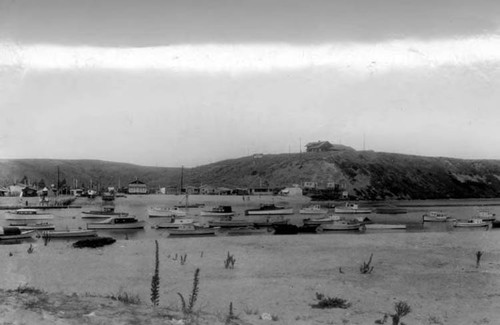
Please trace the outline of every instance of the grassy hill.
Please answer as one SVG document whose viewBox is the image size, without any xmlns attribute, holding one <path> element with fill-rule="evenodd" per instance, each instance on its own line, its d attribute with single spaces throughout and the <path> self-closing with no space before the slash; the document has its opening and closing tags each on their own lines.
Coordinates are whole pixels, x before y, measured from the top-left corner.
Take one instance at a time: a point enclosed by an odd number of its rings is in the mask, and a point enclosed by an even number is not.
<svg viewBox="0 0 500 325">
<path fill-rule="evenodd" d="M 427 157 L 367 151 L 342 151 L 340 152 L 266 155 L 261 158 L 245 157 L 220 162 L 184 170 L 184 184 L 196 186 L 203 184 L 228 187 L 282 187 L 305 182 L 317 182 L 321 187 L 330 182 L 343 184 L 350 193 L 364 199 L 426 199 L 449 198 L 477 198 L 500 197 L 500 160 L 468 160 L 438 157 Z M 121 163 L 91 160 L 68 160 L 15 159 L 11 160 L 0 160 L 0 184 L 6 185 L 20 180 L 25 176 L 32 180 L 44 179 L 47 185 L 57 181 L 57 168 L 70 185 L 74 179 L 89 185 L 91 178 L 94 183 L 98 182 L 103 186 L 117 186 L 119 182 L 124 186 L 137 177 L 148 184 L 151 188 L 180 185 L 181 168 L 147 167 Z"/>
</svg>

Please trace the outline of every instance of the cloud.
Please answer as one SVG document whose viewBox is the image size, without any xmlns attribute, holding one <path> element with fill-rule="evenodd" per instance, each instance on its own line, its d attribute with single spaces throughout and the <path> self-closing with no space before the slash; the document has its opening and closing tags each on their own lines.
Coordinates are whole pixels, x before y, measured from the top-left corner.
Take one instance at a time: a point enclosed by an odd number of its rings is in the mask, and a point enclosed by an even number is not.
<svg viewBox="0 0 500 325">
<path fill-rule="evenodd" d="M 391 70 L 471 65 L 486 62 L 500 62 L 500 35 L 487 35 L 469 38 L 426 41 L 411 39 L 396 40 L 372 44 L 358 43 L 328 43 L 317 45 L 299 45 L 276 43 L 250 44 L 222 44 L 182 45 L 134 48 L 123 48 L 51 45 L 46 44 L 18 45 L 11 43 L 0 44 L 0 66 L 40 70 L 65 70 L 69 69 L 80 70 L 111 69 L 128 71 L 149 70 L 204 73 L 265 73 L 277 70 L 297 70 L 315 68 L 332 68 L 346 73 L 363 74 L 385 73 Z"/>
</svg>

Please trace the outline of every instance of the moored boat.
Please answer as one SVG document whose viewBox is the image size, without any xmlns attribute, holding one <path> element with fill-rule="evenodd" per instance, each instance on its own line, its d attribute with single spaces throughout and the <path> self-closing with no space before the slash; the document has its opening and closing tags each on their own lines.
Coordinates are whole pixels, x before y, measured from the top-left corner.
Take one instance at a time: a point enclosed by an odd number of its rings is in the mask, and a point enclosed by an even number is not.
<svg viewBox="0 0 500 325">
<path fill-rule="evenodd" d="M 113 216 L 124 217 L 128 216 L 128 212 L 116 212 L 114 206 L 103 206 L 101 210 L 82 211 L 82 218 L 92 219 L 99 218 L 108 218 Z"/>
<path fill-rule="evenodd" d="M 491 211 L 483 210 L 479 210 L 477 214 L 477 218 L 479 218 L 486 222 L 492 222 L 496 220 L 496 218 L 495 214 L 490 212 Z"/>
<path fill-rule="evenodd" d="M 423 221 L 426 222 L 441 222 L 454 221 L 454 219 L 449 217 L 447 214 L 439 211 L 432 211 L 425 213 L 423 216 Z"/>
<path fill-rule="evenodd" d="M 48 220 L 52 219 L 55 217 L 51 214 L 45 213 L 39 213 L 37 209 L 25 208 L 21 209 L 18 209 L 14 211 L 7 211 L 7 214 L 5 218 L 6 220 L 17 221 L 29 221 Z"/>
<path fill-rule="evenodd" d="M 300 214 L 309 215 L 327 214 L 328 213 L 328 209 L 325 209 L 323 208 L 319 205 L 313 205 L 306 207 L 299 210 L 299 212 Z"/>
<path fill-rule="evenodd" d="M 150 218 L 157 217 L 183 217 L 187 216 L 187 212 L 184 210 L 178 207 L 152 207 L 148 208 L 148 215 Z"/>
<path fill-rule="evenodd" d="M 486 222 L 479 218 L 472 218 L 467 221 L 456 221 L 453 225 L 454 227 L 473 228 L 486 228 L 490 227 L 491 223 L 490 222 Z"/>
<path fill-rule="evenodd" d="M 209 227 L 228 228 L 242 227 L 253 226 L 253 222 L 245 220 L 244 220 L 243 220 L 223 219 L 225 220 L 212 220 L 208 221 L 208 225 Z"/>
<path fill-rule="evenodd" d="M 213 228 L 195 226 L 194 224 L 185 224 L 175 229 L 168 229 L 169 236 L 208 236 L 215 235 L 215 234 L 217 230 Z"/>
<path fill-rule="evenodd" d="M 205 210 L 201 211 L 200 215 L 203 216 L 209 217 L 228 216 L 234 216 L 234 213 L 231 206 L 219 206 L 213 208 L 209 210 Z"/>
<path fill-rule="evenodd" d="M 384 206 L 382 207 L 377 207 L 374 212 L 377 214 L 405 214 L 408 212 L 406 208 L 399 207 L 395 206 Z"/>
<path fill-rule="evenodd" d="M 262 228 L 258 228 L 250 226 L 246 226 L 248 227 L 242 227 L 232 228 L 225 233 L 228 235 L 234 236 L 245 235 L 258 235 L 269 234 L 275 231 L 273 230 L 275 229 L 266 227 Z"/>
<path fill-rule="evenodd" d="M 324 224 L 328 224 L 336 222 L 334 221 L 339 221 L 342 219 L 338 216 L 334 215 L 331 215 L 323 218 L 319 218 L 309 219 L 311 218 L 305 219 L 303 220 L 303 224 L 306 226 L 311 226 L 315 225 L 318 226 Z"/>
<path fill-rule="evenodd" d="M 41 235 L 42 237 L 57 238 L 67 238 L 88 237 L 92 237 L 97 236 L 97 232 L 94 230 L 74 229 L 76 230 L 71 230 L 43 231 Z"/>
<path fill-rule="evenodd" d="M 178 218 L 172 218 L 170 222 L 163 222 L 159 224 L 153 226 L 153 228 L 160 229 L 173 229 L 181 227 L 183 225 L 189 224 L 193 224 L 194 223 L 194 219 L 186 218 L 182 218 L 176 219 Z"/>
<path fill-rule="evenodd" d="M 32 238 L 35 233 L 35 230 L 30 230 L 22 231 L 17 227 L 0 227 L 0 240 L 13 240 L 28 239 Z"/>
<path fill-rule="evenodd" d="M 367 223 L 369 224 L 365 224 L 366 229 L 369 230 L 389 230 L 393 229 L 395 230 L 402 229 L 406 229 L 407 227 L 406 225 L 402 224 L 385 224 Z"/>
<path fill-rule="evenodd" d="M 143 221 L 139 221 L 137 218 L 128 216 L 124 217 L 120 216 L 118 217 L 111 217 L 105 220 L 92 223 L 87 223 L 87 229 L 140 229 L 144 228 L 145 222 Z"/>
<path fill-rule="evenodd" d="M 359 231 L 364 230 L 365 225 L 355 222 L 351 222 L 344 220 L 337 220 L 332 223 L 322 224 L 316 228 L 316 232 L 320 233 L 326 231 Z"/>
<path fill-rule="evenodd" d="M 293 208 L 288 208 L 280 206 L 277 206 L 273 204 L 262 204 L 259 208 L 253 209 L 249 209 L 245 210 L 245 215 L 282 215 L 293 214 Z"/>
<path fill-rule="evenodd" d="M 49 223 L 45 222 L 33 223 L 29 223 L 23 222 L 25 223 L 10 223 L 10 226 L 19 228 L 21 231 L 30 230 L 54 230 L 55 228 L 54 224 Z"/>
<path fill-rule="evenodd" d="M 357 204 L 346 202 L 345 206 L 341 207 L 335 207 L 334 210 L 335 213 L 344 214 L 368 214 L 372 212 L 370 209 L 364 208 L 360 208 Z"/>
</svg>

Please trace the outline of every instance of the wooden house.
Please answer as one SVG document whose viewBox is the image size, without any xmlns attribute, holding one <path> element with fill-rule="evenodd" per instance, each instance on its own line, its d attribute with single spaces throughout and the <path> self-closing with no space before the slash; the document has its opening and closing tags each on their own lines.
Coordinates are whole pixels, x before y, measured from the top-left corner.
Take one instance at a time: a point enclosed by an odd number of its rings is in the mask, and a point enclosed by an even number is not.
<svg viewBox="0 0 500 325">
<path fill-rule="evenodd" d="M 147 194 L 148 192 L 148 188 L 146 184 L 141 181 L 137 179 L 136 180 L 128 184 L 128 194 Z"/>
</svg>

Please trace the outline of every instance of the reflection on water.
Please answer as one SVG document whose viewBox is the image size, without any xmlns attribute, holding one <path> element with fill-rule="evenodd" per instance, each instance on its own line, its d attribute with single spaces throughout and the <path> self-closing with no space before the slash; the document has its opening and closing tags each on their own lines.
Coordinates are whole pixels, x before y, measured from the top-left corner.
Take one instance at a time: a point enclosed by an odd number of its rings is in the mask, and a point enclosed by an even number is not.
<svg viewBox="0 0 500 325">
<path fill-rule="evenodd" d="M 452 222 L 422 222 L 423 214 L 430 211 L 441 211 L 458 220 L 467 220 L 477 214 L 479 210 L 485 208 L 489 211 L 500 216 L 500 200 L 444 200 L 422 201 L 400 201 L 390 202 L 386 204 L 405 206 L 409 212 L 402 214 L 381 214 L 341 215 L 348 219 L 353 219 L 360 216 L 368 217 L 373 223 L 394 224 L 403 224 L 408 227 L 404 230 L 376 230 L 368 229 L 365 233 L 425 232 L 478 231 L 484 231 L 484 229 L 455 229 Z M 145 229 L 135 230 L 96 230 L 100 236 L 108 236 L 117 239 L 127 239 L 131 240 L 146 239 L 168 238 L 168 234 L 165 229 L 153 229 L 154 225 L 171 219 L 169 218 L 148 218 L 147 213 L 147 208 L 153 206 L 171 207 L 183 202 L 184 197 L 172 195 L 141 195 L 115 199 L 116 212 L 128 212 L 131 216 L 135 216 L 140 220 L 146 221 Z M 301 208 L 310 205 L 309 198 L 259 197 L 247 197 L 243 200 L 242 196 L 189 196 L 189 203 L 204 203 L 206 208 L 188 209 L 188 215 L 201 223 L 206 223 L 207 218 L 199 216 L 202 209 L 208 210 L 219 205 L 231 205 L 235 213 L 234 219 L 247 219 L 243 212 L 247 209 L 259 207 L 262 203 L 273 203 L 284 206 L 293 207 L 295 214 L 283 216 L 292 224 L 302 225 L 303 219 L 309 217 L 314 218 L 320 216 L 305 216 L 298 213 Z M 94 199 L 80 198 L 74 203 L 83 207 L 75 209 L 57 209 L 49 210 L 54 216 L 53 222 L 56 230 L 73 229 L 86 229 L 87 220 L 82 218 L 82 211 L 96 210 L 100 208 L 102 201 L 98 198 Z M 18 198 L 0 198 L 0 204 L 5 206 L 18 204 Z M 359 206 L 373 208 L 382 204 L 379 202 L 360 202 Z M 0 210 L 0 225 L 9 226 L 9 221 L 5 220 L 5 210 Z M 29 204 L 38 205 L 38 198 L 29 198 Z M 0 244 L 16 244 L 20 241 L 0 241 Z M 264 217 L 251 217 L 252 220 L 261 221 Z M 333 214 L 333 208 L 329 208 L 329 214 Z M 69 243 L 78 239 L 67 239 Z"/>
</svg>

